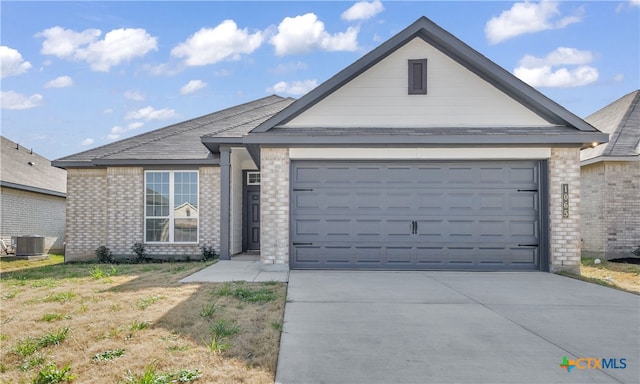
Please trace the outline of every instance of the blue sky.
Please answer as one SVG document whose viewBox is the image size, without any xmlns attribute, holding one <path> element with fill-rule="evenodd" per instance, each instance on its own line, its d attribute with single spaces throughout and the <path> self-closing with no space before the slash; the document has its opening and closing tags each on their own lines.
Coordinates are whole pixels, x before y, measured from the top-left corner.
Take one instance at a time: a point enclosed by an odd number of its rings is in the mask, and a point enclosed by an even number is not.
<svg viewBox="0 0 640 384">
<path fill-rule="evenodd" d="M 582 118 L 640 87 L 640 0 L 596 2 L 588 1 L 500 2 L 421 1 L 225 2 L 60 2 L 0 1 L 1 21 L 0 60 L 2 64 L 1 134 L 52 160 L 275 93 L 298 98 L 424 15 L 475 49 Z"/>
</svg>

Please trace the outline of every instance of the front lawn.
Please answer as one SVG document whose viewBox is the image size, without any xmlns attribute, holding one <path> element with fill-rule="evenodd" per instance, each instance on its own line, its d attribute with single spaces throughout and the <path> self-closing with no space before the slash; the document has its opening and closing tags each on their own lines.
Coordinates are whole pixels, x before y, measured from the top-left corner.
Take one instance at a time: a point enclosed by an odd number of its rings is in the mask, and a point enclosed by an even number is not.
<svg viewBox="0 0 640 384">
<path fill-rule="evenodd" d="M 0 383 L 51 382 L 47 377 L 82 383 L 141 383 L 145 379 L 155 379 L 154 383 L 170 382 L 221 383 L 235 382 L 252 383 L 273 383 L 285 302 L 286 285 L 281 283 L 237 283 L 181 284 L 180 279 L 212 263 L 197 262 L 152 264 L 59 264 L 60 260 L 47 261 L 29 262 L 21 267 L 6 260 L 0 260 L 0 293 Z"/>
</svg>

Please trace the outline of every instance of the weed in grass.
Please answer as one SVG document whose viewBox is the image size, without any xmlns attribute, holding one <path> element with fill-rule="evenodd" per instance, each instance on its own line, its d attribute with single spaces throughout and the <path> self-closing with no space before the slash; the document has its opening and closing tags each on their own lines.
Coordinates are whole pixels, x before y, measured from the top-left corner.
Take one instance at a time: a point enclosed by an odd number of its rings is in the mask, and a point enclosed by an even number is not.
<svg viewBox="0 0 640 384">
<path fill-rule="evenodd" d="M 80 313 L 85 313 L 88 309 L 88 305 L 84 304 L 81 304 L 79 310 Z"/>
<path fill-rule="evenodd" d="M 150 272 L 157 271 L 161 269 L 161 267 L 156 265 L 145 265 L 140 268 L 141 272 Z"/>
<path fill-rule="evenodd" d="M 33 355 L 39 348 L 37 339 L 30 336 L 22 339 L 17 342 L 13 349 L 13 352 L 22 357 L 27 357 Z"/>
<path fill-rule="evenodd" d="M 115 350 L 107 350 L 101 353 L 96 354 L 92 357 L 92 361 L 97 362 L 109 361 L 115 359 L 115 358 L 123 356 L 125 351 L 124 349 L 117 349 Z"/>
<path fill-rule="evenodd" d="M 190 346 L 188 345 L 174 345 L 167 347 L 167 349 L 170 352 L 179 352 L 186 351 L 190 349 Z"/>
<path fill-rule="evenodd" d="M 150 325 L 150 323 L 146 321 L 135 320 L 131 325 L 129 325 L 128 329 L 132 331 L 138 330 L 142 330 L 147 329 Z"/>
<path fill-rule="evenodd" d="M 0 341 L 5 341 L 7 340 L 7 336 L 4 334 L 0 334 Z"/>
<path fill-rule="evenodd" d="M 270 324 L 273 329 L 279 332 L 282 332 L 283 328 L 283 324 L 282 322 L 278 322 L 274 321 Z"/>
<path fill-rule="evenodd" d="M 110 311 L 115 312 L 120 311 L 122 308 L 120 304 L 119 303 L 115 303 L 110 305 Z"/>
<path fill-rule="evenodd" d="M 70 382 L 74 380 L 76 376 L 70 373 L 71 368 L 70 364 L 65 365 L 65 366 L 59 370 L 55 364 L 51 364 L 39 371 L 36 377 L 32 380 L 32 384 L 54 384 L 59 383 Z"/>
<path fill-rule="evenodd" d="M 18 290 L 10 290 L 12 291 L 3 292 L 2 295 L 2 299 L 6 300 L 10 300 L 16 297 L 19 292 Z"/>
<path fill-rule="evenodd" d="M 148 365 L 141 375 L 134 374 L 129 370 L 125 376 L 125 383 L 132 384 L 166 384 L 179 382 L 180 383 L 189 383 L 202 377 L 202 373 L 198 369 L 190 370 L 183 370 L 172 373 L 159 373 L 154 365 Z"/>
<path fill-rule="evenodd" d="M 218 310 L 219 309 L 215 303 L 212 303 L 208 305 L 203 305 L 199 315 L 204 318 L 211 318 Z"/>
<path fill-rule="evenodd" d="M 8 367 L 3 363 L 0 362 L 0 373 L 6 373 L 8 371 Z"/>
<path fill-rule="evenodd" d="M 138 300 L 137 303 L 137 307 L 142 310 L 145 310 L 146 308 L 160 300 L 166 298 L 163 296 L 155 296 L 155 295 L 147 298 Z"/>
<path fill-rule="evenodd" d="M 239 328 L 237 325 L 230 323 L 225 320 L 220 320 L 210 326 L 210 330 L 212 338 L 210 343 L 207 343 L 207 347 L 214 353 L 219 353 L 229 348 L 231 345 L 226 343 L 227 339 L 232 336 L 239 332 Z"/>
<path fill-rule="evenodd" d="M 42 348 L 53 345 L 58 345 L 64 341 L 68 335 L 69 331 L 68 326 L 57 331 L 52 331 L 45 334 L 39 338 L 38 343 L 38 348 Z"/>
<path fill-rule="evenodd" d="M 23 371 L 27 371 L 33 368 L 33 367 L 40 366 L 44 365 L 46 361 L 46 356 L 42 354 L 37 354 L 33 356 L 32 356 L 21 365 L 20 368 Z"/>
<path fill-rule="evenodd" d="M 76 295 L 73 291 L 64 291 L 66 292 L 53 293 L 46 296 L 43 300 L 45 302 L 65 302 L 70 300 L 77 296 Z"/>
<path fill-rule="evenodd" d="M 49 322 L 60 320 L 64 318 L 67 318 L 63 315 L 58 313 L 45 313 L 40 320 L 42 321 Z"/>
<path fill-rule="evenodd" d="M 108 274 L 102 269 L 100 265 L 97 265 L 90 268 L 89 271 L 90 276 L 94 279 L 97 280 L 104 279 L 102 278 L 108 277 Z"/>
<path fill-rule="evenodd" d="M 270 287 L 274 284 L 259 284 L 252 286 L 244 282 L 232 282 L 230 283 L 226 283 L 216 291 L 216 295 L 221 296 L 230 296 L 249 303 L 264 303 L 272 301 L 276 299 L 274 288 Z"/>
</svg>

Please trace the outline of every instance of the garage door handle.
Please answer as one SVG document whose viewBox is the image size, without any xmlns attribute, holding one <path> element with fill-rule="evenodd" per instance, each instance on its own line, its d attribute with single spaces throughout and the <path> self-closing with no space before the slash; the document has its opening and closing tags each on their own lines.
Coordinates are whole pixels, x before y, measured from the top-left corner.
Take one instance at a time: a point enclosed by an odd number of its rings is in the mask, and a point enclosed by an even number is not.
<svg viewBox="0 0 640 384">
<path fill-rule="evenodd" d="M 540 245 L 538 244 L 518 244 L 518 246 L 531 247 L 537 247 Z"/>
<path fill-rule="evenodd" d="M 308 192 L 313 191 L 313 189 L 307 188 L 294 188 L 293 191 L 296 192 L 300 191 L 301 192 Z"/>
<path fill-rule="evenodd" d="M 521 192 L 540 192 L 536 189 L 519 189 L 516 191 Z"/>
<path fill-rule="evenodd" d="M 292 246 L 310 246 L 314 244 L 311 242 L 305 243 L 307 242 L 293 242 Z"/>
<path fill-rule="evenodd" d="M 413 234 L 417 234 L 417 230 L 418 226 L 417 221 L 412 221 L 411 224 L 411 233 Z"/>
</svg>

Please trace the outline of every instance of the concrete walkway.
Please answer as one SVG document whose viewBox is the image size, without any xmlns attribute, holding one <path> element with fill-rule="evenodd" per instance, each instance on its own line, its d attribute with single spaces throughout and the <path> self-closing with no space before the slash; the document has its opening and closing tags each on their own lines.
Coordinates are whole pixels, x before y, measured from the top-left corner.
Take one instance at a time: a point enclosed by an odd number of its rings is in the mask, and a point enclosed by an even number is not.
<svg viewBox="0 0 640 384">
<path fill-rule="evenodd" d="M 180 280 L 181 283 L 212 282 L 242 281 L 253 282 L 265 282 L 270 281 L 287 282 L 289 277 L 289 271 L 267 271 L 262 269 L 261 262 L 254 258 L 239 258 L 241 259 L 232 258 L 232 260 L 220 260 L 214 264 Z"/>
<path fill-rule="evenodd" d="M 640 297 L 612 289 L 548 273 L 377 272 L 291 271 L 276 379 L 277 383 L 559 383 L 638 383 L 640 375 Z M 608 359 L 615 359 L 616 368 L 584 369 L 584 363 L 570 372 L 560 367 L 565 355 L 570 360 L 581 358 Z"/>
</svg>

